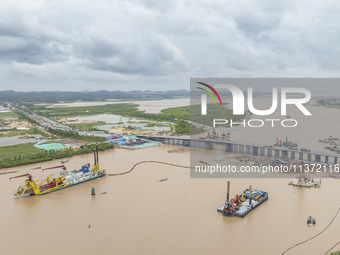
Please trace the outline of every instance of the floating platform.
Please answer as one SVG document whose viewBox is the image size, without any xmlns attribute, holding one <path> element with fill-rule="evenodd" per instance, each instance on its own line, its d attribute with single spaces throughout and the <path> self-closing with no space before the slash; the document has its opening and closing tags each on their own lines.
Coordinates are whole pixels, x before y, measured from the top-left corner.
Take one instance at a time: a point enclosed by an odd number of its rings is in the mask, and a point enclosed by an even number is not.
<svg viewBox="0 0 340 255">
<path fill-rule="evenodd" d="M 249 189 L 247 189 L 239 196 L 236 195 L 236 197 L 228 202 L 226 200 L 225 204 L 218 208 L 217 211 L 223 213 L 223 215 L 230 217 L 236 216 L 237 217 L 243 218 L 244 217 L 249 213 L 268 199 L 268 192 L 265 192 L 260 190 L 254 189 L 249 192 Z M 249 197 L 249 193 L 251 193 L 251 204 Z"/>
</svg>

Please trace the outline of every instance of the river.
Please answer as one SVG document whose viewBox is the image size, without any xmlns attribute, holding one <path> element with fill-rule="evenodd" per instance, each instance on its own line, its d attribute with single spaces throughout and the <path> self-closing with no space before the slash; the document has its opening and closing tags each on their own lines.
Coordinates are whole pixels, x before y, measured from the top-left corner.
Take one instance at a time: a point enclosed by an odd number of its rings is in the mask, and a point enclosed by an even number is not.
<svg viewBox="0 0 340 255">
<path fill-rule="evenodd" d="M 289 247 L 320 232 L 331 220 L 340 205 L 340 180 L 327 178 L 322 180 L 322 187 L 318 189 L 299 189 L 286 185 L 291 180 L 286 178 L 268 179 L 231 179 L 231 196 L 244 190 L 250 185 L 269 192 L 269 200 L 242 219 L 224 217 L 215 210 L 224 203 L 226 195 L 226 179 L 198 179 L 190 178 L 189 169 L 148 163 L 140 165 L 130 174 L 119 176 L 109 176 L 46 195 L 14 200 L 13 191 L 24 182 L 24 177 L 8 181 L 8 177 L 29 172 L 37 179 L 59 171 L 43 172 L 39 169 L 31 170 L 37 166 L 46 167 L 60 165 L 60 160 L 43 163 L 0 170 L 3 172 L 17 170 L 17 173 L 0 175 L 1 192 L 0 197 L 1 206 L 0 211 L 2 218 L 0 226 L 1 253 L 7 255 L 47 253 L 51 255 L 63 253 L 91 255 L 132 254 L 148 255 L 157 254 L 169 255 L 178 254 L 271 254 L 280 254 Z M 139 150 L 123 150 L 119 149 L 100 152 L 100 165 L 110 173 L 116 173 L 128 170 L 137 162 L 147 160 L 158 160 L 189 166 L 189 152 L 175 153 L 167 153 L 176 146 L 163 145 Z M 340 214 L 329 229 L 312 241 L 291 250 L 288 254 L 322 254 L 340 239 Z M 71 157 L 66 164 L 69 170 L 92 161 L 92 154 Z M 305 222 L 310 215 L 316 218 L 317 224 L 309 227 Z M 92 185 L 96 188 L 96 196 L 90 196 Z"/>
</svg>

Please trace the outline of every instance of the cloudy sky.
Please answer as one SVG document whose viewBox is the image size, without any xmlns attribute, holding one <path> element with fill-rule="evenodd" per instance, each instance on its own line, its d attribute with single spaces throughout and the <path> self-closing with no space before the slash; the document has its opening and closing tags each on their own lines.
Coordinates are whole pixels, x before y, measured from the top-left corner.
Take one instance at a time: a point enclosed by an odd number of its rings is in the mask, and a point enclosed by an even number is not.
<svg viewBox="0 0 340 255">
<path fill-rule="evenodd" d="M 336 1 L 287 0 L 283 1 L 265 0 L 188 0 L 158 1 L 154 0 L 118 1 L 101 0 L 95 1 L 80 0 L 10 1 L 0 0 L 0 90 L 14 89 L 19 91 L 42 90 L 130 90 L 135 89 L 146 90 L 189 89 L 189 77 L 340 77 L 340 3 Z"/>
</svg>

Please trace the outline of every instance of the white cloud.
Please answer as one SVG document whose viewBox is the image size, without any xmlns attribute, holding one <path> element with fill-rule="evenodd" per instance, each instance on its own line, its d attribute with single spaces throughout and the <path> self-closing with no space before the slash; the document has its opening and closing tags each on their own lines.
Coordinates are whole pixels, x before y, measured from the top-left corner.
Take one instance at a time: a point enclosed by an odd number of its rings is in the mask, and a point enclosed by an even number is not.
<svg viewBox="0 0 340 255">
<path fill-rule="evenodd" d="M 120 89 L 173 89 L 188 88 L 190 77 L 338 77 L 340 50 L 338 44 L 340 33 L 339 2 L 328 0 L 320 2 L 300 1 L 245 0 L 215 1 L 154 1 L 150 0 L 138 1 L 68 1 L 64 0 L 46 1 L 6 1 L 0 0 L 0 90 L 11 88 L 17 90 L 79 90 L 86 88 L 115 90 Z"/>
</svg>

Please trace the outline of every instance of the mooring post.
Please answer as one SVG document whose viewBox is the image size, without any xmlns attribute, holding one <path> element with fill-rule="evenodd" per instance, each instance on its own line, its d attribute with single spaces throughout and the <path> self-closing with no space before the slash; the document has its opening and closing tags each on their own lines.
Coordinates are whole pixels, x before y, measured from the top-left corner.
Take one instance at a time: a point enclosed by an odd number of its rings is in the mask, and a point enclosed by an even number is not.
<svg viewBox="0 0 340 255">
<path fill-rule="evenodd" d="M 252 205 L 252 187 L 250 184 L 249 189 L 249 205 Z"/>
<path fill-rule="evenodd" d="M 228 181 L 227 184 L 227 202 L 229 202 L 229 198 L 230 186 L 230 181 Z"/>
</svg>

